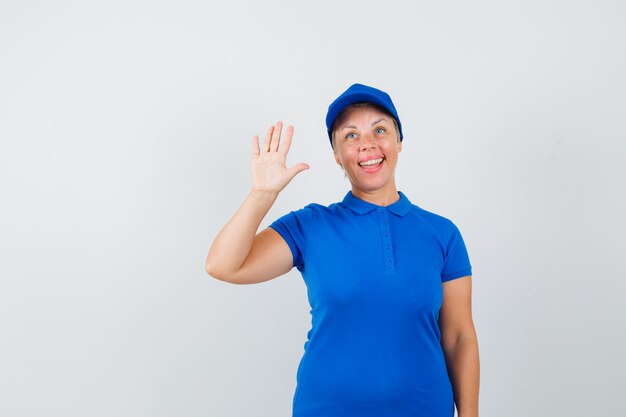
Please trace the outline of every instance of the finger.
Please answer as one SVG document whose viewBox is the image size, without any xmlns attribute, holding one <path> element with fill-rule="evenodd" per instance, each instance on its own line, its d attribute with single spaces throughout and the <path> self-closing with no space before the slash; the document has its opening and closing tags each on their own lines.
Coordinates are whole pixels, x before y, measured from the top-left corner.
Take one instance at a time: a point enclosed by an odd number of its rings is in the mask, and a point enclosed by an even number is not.
<svg viewBox="0 0 626 417">
<path fill-rule="evenodd" d="M 288 152 L 290 148 L 294 131 L 294 127 L 290 124 L 287 128 L 285 135 L 280 144 L 278 151 L 286 155 Z"/>
<path fill-rule="evenodd" d="M 272 136 L 269 150 L 274 152 L 277 151 L 279 144 L 283 125 L 281 121 L 278 121 L 275 126 Z"/>
<path fill-rule="evenodd" d="M 258 135 L 254 135 L 252 139 L 252 149 L 253 155 L 257 156 L 260 155 L 259 140 L 259 139 Z"/>
<path fill-rule="evenodd" d="M 296 175 L 304 170 L 311 168 L 308 164 L 304 163 L 298 163 L 287 170 L 287 174 L 289 175 L 289 181 L 295 177 Z"/>
<path fill-rule="evenodd" d="M 264 140 L 263 147 L 262 149 L 264 153 L 269 151 L 270 143 L 273 131 L 274 131 L 274 126 L 271 126 L 268 130 Z"/>
</svg>

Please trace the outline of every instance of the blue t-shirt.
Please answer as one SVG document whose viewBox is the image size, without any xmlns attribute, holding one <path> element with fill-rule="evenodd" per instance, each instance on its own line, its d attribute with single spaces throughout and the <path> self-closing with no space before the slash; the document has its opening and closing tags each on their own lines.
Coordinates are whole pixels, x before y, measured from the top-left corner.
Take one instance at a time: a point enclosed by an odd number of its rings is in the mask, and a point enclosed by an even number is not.
<svg viewBox="0 0 626 417">
<path fill-rule="evenodd" d="M 438 318 L 442 300 L 442 282 L 471 275 L 471 267 L 467 251 L 459 230 L 449 219 L 425 210 L 411 203 L 403 193 L 399 192 L 400 199 L 389 206 L 379 206 L 357 198 L 349 191 L 341 202 L 327 206 L 312 204 L 283 216 L 269 225 L 284 238 L 292 252 L 294 265 L 301 273 L 306 284 L 312 322 L 297 373 L 297 383 L 293 399 L 293 417 L 452 417 L 454 413 L 453 392 L 440 342 Z"/>
</svg>

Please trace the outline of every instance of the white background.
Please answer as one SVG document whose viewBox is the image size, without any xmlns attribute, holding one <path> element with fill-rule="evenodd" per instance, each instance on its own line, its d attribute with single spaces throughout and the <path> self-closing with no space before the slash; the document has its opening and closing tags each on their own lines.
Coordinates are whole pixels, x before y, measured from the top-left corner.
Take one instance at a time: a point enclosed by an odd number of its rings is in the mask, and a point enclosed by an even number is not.
<svg viewBox="0 0 626 417">
<path fill-rule="evenodd" d="M 306 287 L 297 270 L 260 285 L 238 286 L 213 279 L 204 272 L 204 260 L 213 238 L 242 202 L 250 187 L 250 140 L 279 119 L 296 127 L 289 163 L 308 162 L 312 168 L 293 179 L 261 225 L 311 202 L 327 204 L 340 200 L 350 187 L 332 158 L 323 120 L 329 103 L 355 81 L 389 91 L 398 109 L 406 137 L 397 172 L 398 186 L 415 204 L 453 220 L 463 234 L 474 270 L 473 308 L 481 355 L 481 416 L 595 416 L 620 414 L 626 367 L 624 256 L 626 155 L 626 7 L 622 1 L 348 1 L 344 2 L 246 1 L 2 1 L 0 12 L 0 416 L 290 416 L 297 367 L 310 324 Z"/>
</svg>

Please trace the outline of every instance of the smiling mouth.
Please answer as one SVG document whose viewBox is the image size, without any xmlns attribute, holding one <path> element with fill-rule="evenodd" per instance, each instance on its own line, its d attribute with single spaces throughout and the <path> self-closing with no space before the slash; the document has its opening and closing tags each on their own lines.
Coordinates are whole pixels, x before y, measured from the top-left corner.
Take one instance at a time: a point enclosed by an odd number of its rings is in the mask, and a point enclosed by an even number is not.
<svg viewBox="0 0 626 417">
<path fill-rule="evenodd" d="M 359 162 L 359 166 L 364 167 L 375 167 L 379 165 L 385 158 L 383 157 L 381 158 L 379 158 L 361 162 Z"/>
</svg>

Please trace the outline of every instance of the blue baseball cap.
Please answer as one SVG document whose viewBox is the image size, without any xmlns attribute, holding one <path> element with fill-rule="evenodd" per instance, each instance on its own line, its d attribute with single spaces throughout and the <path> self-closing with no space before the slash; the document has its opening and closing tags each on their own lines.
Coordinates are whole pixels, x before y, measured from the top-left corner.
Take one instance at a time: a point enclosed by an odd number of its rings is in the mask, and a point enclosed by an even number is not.
<svg viewBox="0 0 626 417">
<path fill-rule="evenodd" d="M 331 103 L 328 109 L 326 120 L 327 131 L 332 147 L 332 134 L 331 130 L 337 117 L 347 106 L 358 103 L 365 102 L 372 103 L 382 108 L 391 114 L 397 122 L 401 142 L 403 138 L 401 123 L 394 105 L 389 95 L 383 91 L 378 89 L 361 84 L 356 83 L 351 86 Z"/>
</svg>

